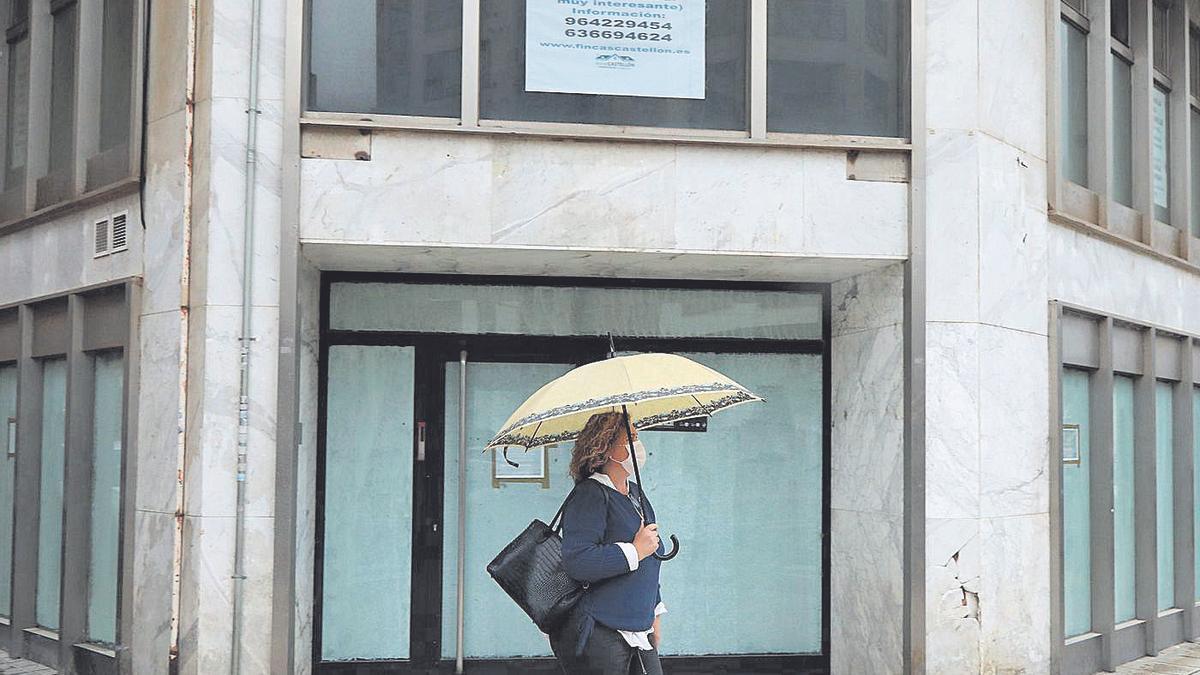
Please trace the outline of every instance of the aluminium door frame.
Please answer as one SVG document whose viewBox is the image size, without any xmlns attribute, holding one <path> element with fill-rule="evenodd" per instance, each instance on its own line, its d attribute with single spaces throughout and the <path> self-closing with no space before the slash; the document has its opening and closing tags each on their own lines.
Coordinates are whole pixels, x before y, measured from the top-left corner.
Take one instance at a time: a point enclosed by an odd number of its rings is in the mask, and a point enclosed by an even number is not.
<svg viewBox="0 0 1200 675">
<path fill-rule="evenodd" d="M 830 288 L 827 284 L 545 277 L 322 272 L 320 284 L 317 447 L 314 560 L 312 664 L 316 674 L 358 675 L 454 673 L 454 659 L 441 659 L 442 597 L 442 514 L 444 499 L 444 405 L 445 363 L 458 360 L 460 350 L 467 349 L 471 362 L 585 363 L 603 359 L 609 345 L 606 336 L 537 336 L 482 334 L 436 334 L 399 331 L 349 331 L 329 328 L 331 284 L 341 282 L 588 287 L 665 289 L 758 290 L 816 293 L 822 296 L 822 338 L 814 340 L 773 340 L 738 338 L 618 338 L 618 349 L 634 351 L 680 351 L 730 353 L 790 353 L 822 356 L 822 581 L 821 652 L 817 654 L 759 654 L 708 656 L 663 657 L 664 671 L 696 673 L 829 673 L 830 662 L 831 398 L 831 313 Z M 330 346 L 414 346 L 414 445 L 418 419 L 426 421 L 426 457 L 422 466 L 414 466 L 409 660 L 329 662 L 321 661 L 321 606 L 323 569 L 328 358 Z M 494 674 L 560 672 L 553 658 L 527 659 L 466 659 L 470 671 Z"/>
</svg>

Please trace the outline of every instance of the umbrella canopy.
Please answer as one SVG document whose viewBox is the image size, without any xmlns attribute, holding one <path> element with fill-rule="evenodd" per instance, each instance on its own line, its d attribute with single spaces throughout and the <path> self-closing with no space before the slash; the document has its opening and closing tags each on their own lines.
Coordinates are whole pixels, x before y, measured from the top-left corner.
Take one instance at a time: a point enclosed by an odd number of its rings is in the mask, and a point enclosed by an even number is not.
<svg viewBox="0 0 1200 675">
<path fill-rule="evenodd" d="M 579 367 L 545 385 L 531 396 L 511 416 L 485 449 L 504 447 L 530 448 L 575 440 L 592 414 L 628 411 L 630 423 L 639 430 L 691 418 L 706 416 L 739 404 L 763 399 L 721 373 L 684 357 L 671 354 L 649 353 L 611 358 Z"/>
</svg>

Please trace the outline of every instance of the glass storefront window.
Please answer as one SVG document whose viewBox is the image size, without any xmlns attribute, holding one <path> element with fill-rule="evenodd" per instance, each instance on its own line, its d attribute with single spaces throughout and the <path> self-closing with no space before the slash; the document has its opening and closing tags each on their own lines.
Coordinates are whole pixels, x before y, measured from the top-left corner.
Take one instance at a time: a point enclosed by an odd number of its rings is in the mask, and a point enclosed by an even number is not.
<svg viewBox="0 0 1200 675">
<path fill-rule="evenodd" d="M 11 591 L 14 491 L 16 447 L 12 447 L 16 437 L 11 433 L 10 420 L 16 420 L 17 369 L 14 364 L 0 366 L 0 616 L 11 617 Z"/>
<path fill-rule="evenodd" d="M 536 335 L 601 335 L 669 337 L 721 337 L 779 339 L 821 339 L 823 299 L 816 293 L 770 291 L 621 288 L 550 286 L 495 286 L 444 284 L 399 284 L 381 283 L 334 283 L 331 289 L 330 327 L 339 330 Z"/>
<path fill-rule="evenodd" d="M 662 567 L 661 585 L 669 635 L 664 654 L 813 654 L 821 652 L 822 600 L 822 357 L 812 354 L 724 354 L 683 352 L 685 356 L 720 371 L 765 397 L 766 402 L 721 413 L 708 434 L 642 432 L 649 455 L 644 479 L 665 534 L 680 533 L 688 552 Z M 467 659 L 549 655 L 548 642 L 534 631 L 512 631 L 510 626 L 528 624 L 522 613 L 486 574 L 485 565 L 512 537 L 514 524 L 552 515 L 571 486 L 566 473 L 572 446 L 568 444 L 548 449 L 549 490 L 538 483 L 496 485 L 492 479 L 493 454 L 479 452 L 495 430 L 528 393 L 571 368 L 556 364 L 471 363 L 467 365 L 467 485 L 464 652 Z M 459 363 L 446 364 L 445 523 L 457 522 L 458 474 Z M 455 657 L 457 533 L 448 526 L 443 557 L 442 658 Z M 721 461 L 740 439 L 754 439 L 755 463 Z M 737 565 L 711 565 L 712 560 L 737 560 L 749 549 L 760 563 L 754 575 L 744 575 Z M 753 531 L 731 531 L 720 523 L 755 522 Z M 516 462 L 531 461 L 520 450 L 508 453 Z M 788 620 L 757 622 L 751 616 L 784 617 Z M 703 587 L 703 594 L 686 591 Z"/>
<path fill-rule="evenodd" d="M 1113 54 L 1110 61 L 1113 85 L 1112 102 L 1113 144 L 1112 155 L 1112 180 L 1113 198 L 1120 203 L 1133 209 L 1133 144 L 1132 65 L 1117 54 Z"/>
<path fill-rule="evenodd" d="M 439 117 L 458 117 L 461 110 L 462 36 L 462 0 L 312 0 L 310 11 L 308 105 L 311 110 L 374 113 Z"/>
<path fill-rule="evenodd" d="M 1060 89 L 1062 93 L 1061 134 L 1059 145 L 1063 177 L 1083 187 L 1088 187 L 1088 129 L 1087 34 L 1073 23 L 1064 18 L 1060 22 L 1060 43 L 1063 47 L 1060 74 Z"/>
<path fill-rule="evenodd" d="M 67 370 L 65 357 L 42 361 L 41 441 L 40 454 L 40 494 L 38 514 L 38 530 L 36 604 L 35 618 L 38 625 L 53 630 L 59 628 L 64 472 L 65 455 L 66 387 Z"/>
<path fill-rule="evenodd" d="M 116 642 L 116 632 L 122 451 L 124 359 L 120 351 L 95 355 L 93 363 L 94 376 L 91 502 L 87 633 L 90 641 L 111 644 Z"/>
<path fill-rule="evenodd" d="M 906 133 L 901 127 L 904 73 L 908 60 L 904 55 L 903 3 L 899 0 L 834 0 L 814 1 L 772 0 L 768 5 L 768 127 L 771 131 L 849 134 L 871 136 L 902 136 Z"/>
<path fill-rule="evenodd" d="M 327 417 L 324 481 L 324 521 L 321 570 L 321 658 L 328 661 L 405 659 L 409 657 L 412 550 L 413 423 L 414 405 L 414 348 L 408 347 L 333 346 L 328 353 Z"/>
<path fill-rule="evenodd" d="M 1132 377 L 1117 375 L 1114 379 L 1113 459 L 1114 543 L 1114 616 L 1118 623 L 1136 618 L 1135 594 L 1136 590 L 1136 520 L 1134 483 L 1135 467 L 1135 382 Z"/>
<path fill-rule="evenodd" d="M 1156 472 L 1157 552 L 1157 606 L 1160 611 L 1175 607 L 1174 524 L 1173 458 L 1174 454 L 1174 384 L 1167 382 L 1158 382 L 1156 388 Z"/>
<path fill-rule="evenodd" d="M 526 91 L 526 0 L 489 0 L 483 4 L 481 22 L 480 115 L 485 119 L 619 125 L 689 129 L 695 128 L 741 130 L 747 127 L 748 20 L 750 7 L 742 0 L 706 0 L 706 39 L 704 96 L 700 99 L 668 98 Z"/>
<path fill-rule="evenodd" d="M 1066 636 L 1070 637 L 1091 631 L 1091 602 L 1090 458 L 1089 446 L 1090 390 L 1090 374 L 1084 371 L 1064 368 L 1062 383 L 1062 423 L 1064 427 L 1064 442 L 1069 438 L 1078 441 L 1077 461 L 1063 461 L 1062 473 L 1063 533 L 1064 617 Z M 1069 427 L 1073 431 L 1069 434 L 1065 433 Z M 1071 456 L 1076 456 L 1072 447 Z"/>
<path fill-rule="evenodd" d="M 581 4 L 552 25 L 537 22 L 540 13 L 557 0 L 487 0 L 479 6 L 478 91 L 462 92 L 463 61 L 464 8 L 461 0 L 309 0 L 307 109 L 316 112 L 379 113 L 408 116 L 458 118 L 466 101 L 477 98 L 479 118 L 486 121 L 575 124 L 688 130 L 749 131 L 750 3 L 745 0 L 685 0 L 703 9 L 704 26 L 689 33 L 676 26 L 646 42 L 649 32 L 660 30 L 664 8 L 628 3 Z M 768 129 L 772 132 L 907 137 L 908 36 L 906 0 L 770 0 L 767 5 L 767 83 L 765 101 Z M 635 82 L 612 77 L 615 69 L 651 73 L 647 51 L 692 55 L 703 41 L 703 61 L 685 55 L 686 63 Z M 545 84 L 538 68 L 565 69 L 554 53 L 586 54 L 590 57 L 550 78 L 572 83 L 567 87 Z M 580 23 L 557 25 L 559 21 L 586 21 L 587 35 L 579 35 Z M 562 43 L 541 36 L 559 35 L 554 26 L 563 29 Z"/>
</svg>

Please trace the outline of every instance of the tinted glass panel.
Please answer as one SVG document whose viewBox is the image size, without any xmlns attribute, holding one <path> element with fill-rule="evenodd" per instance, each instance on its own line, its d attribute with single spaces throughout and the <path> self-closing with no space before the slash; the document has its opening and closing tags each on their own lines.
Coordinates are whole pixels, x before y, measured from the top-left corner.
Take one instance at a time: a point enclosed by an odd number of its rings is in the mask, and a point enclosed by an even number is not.
<svg viewBox="0 0 1200 675">
<path fill-rule="evenodd" d="M 1174 430 L 1174 384 L 1159 381 L 1156 388 L 1156 501 L 1157 523 L 1157 572 L 1158 582 L 1157 605 L 1159 610 L 1175 607 L 1174 524 L 1173 458 Z"/>
<path fill-rule="evenodd" d="M 93 642 L 116 643 L 116 633 L 122 453 L 124 361 L 121 352 L 98 354 L 94 360 L 94 405 L 93 409 L 92 470 L 89 553 L 88 636 Z"/>
<path fill-rule="evenodd" d="M 13 445 L 15 441 L 15 426 L 10 424 L 10 420 L 15 420 L 16 410 L 17 369 L 15 365 L 0 366 L 0 616 L 11 617 L 11 589 L 14 488 L 16 449 Z"/>
<path fill-rule="evenodd" d="M 1060 90 L 1062 94 L 1060 157 L 1064 178 L 1083 186 L 1088 186 L 1088 119 L 1087 110 L 1088 94 L 1087 71 L 1087 35 L 1073 24 L 1064 19 L 1060 23 L 1060 43 L 1063 49 L 1060 77 Z"/>
<path fill-rule="evenodd" d="M 1114 529 L 1114 602 L 1115 620 L 1119 622 L 1131 620 L 1136 617 L 1135 592 L 1135 580 L 1136 562 L 1134 474 L 1135 470 L 1134 455 L 1135 442 L 1134 379 L 1126 376 L 1117 376 L 1114 380 L 1114 465 L 1113 469 Z"/>
<path fill-rule="evenodd" d="M 462 33 L 462 0 L 312 0 L 310 20 L 310 68 L 307 86 L 308 105 L 311 110 L 374 113 L 443 117 L 459 117 L 461 110 Z"/>
<path fill-rule="evenodd" d="M 57 631 L 59 624 L 62 538 L 64 455 L 65 448 L 66 360 L 59 358 L 43 361 L 41 444 L 40 453 L 40 496 L 38 518 L 37 582 L 36 587 L 36 623 L 47 628 Z"/>
<path fill-rule="evenodd" d="M 774 131 L 905 137 L 908 131 L 901 128 L 904 74 L 906 67 L 904 13 L 902 0 L 772 0 L 768 5 L 768 127 Z"/>
<path fill-rule="evenodd" d="M 1111 36 L 1126 45 L 1130 45 L 1129 34 L 1129 0 L 1110 0 L 1111 22 Z"/>
<path fill-rule="evenodd" d="M 70 5 L 53 16 L 52 76 L 51 89 L 50 133 L 50 171 L 67 170 L 73 159 L 74 135 L 75 78 L 75 63 L 78 5 Z"/>
<path fill-rule="evenodd" d="M 1153 19 L 1154 68 L 1164 74 L 1169 75 L 1170 53 L 1170 3 L 1157 0 L 1154 2 Z"/>
<path fill-rule="evenodd" d="M 1089 413 L 1090 409 L 1089 374 L 1080 370 L 1064 369 L 1062 385 L 1062 423 L 1064 427 L 1064 445 L 1076 440 L 1077 446 L 1064 447 L 1064 456 L 1074 457 L 1077 449 L 1078 461 L 1064 461 L 1062 469 L 1064 608 L 1065 629 L 1067 638 L 1091 631 L 1091 581 L 1090 482 Z"/>
<path fill-rule="evenodd" d="M 1169 150 L 1171 137 L 1168 119 L 1168 109 L 1169 93 L 1159 87 L 1155 87 L 1151 98 L 1152 106 L 1152 166 L 1154 217 L 1163 222 L 1169 223 L 1171 219 L 1169 208 L 1170 188 L 1170 177 Z"/>
<path fill-rule="evenodd" d="M 1192 131 L 1190 152 L 1192 193 L 1191 206 L 1191 225 L 1193 236 L 1200 237 L 1200 114 L 1194 108 L 1190 113 L 1190 122 Z"/>
<path fill-rule="evenodd" d="M 100 119 L 100 150 L 107 150 L 125 145 L 129 142 L 131 106 L 134 6 L 133 0 L 104 0 L 101 104 Z"/>
<path fill-rule="evenodd" d="M 364 659 L 403 659 L 409 656 L 410 636 L 414 379 L 414 349 L 406 347 L 333 346 L 328 354 L 327 416 L 324 486 L 324 528 L 321 599 L 321 659 L 333 661 Z"/>
<path fill-rule="evenodd" d="M 1193 428 L 1198 431 L 1194 435 L 1193 466 L 1193 505 L 1200 505 L 1200 386 L 1193 389 Z M 1194 559 L 1196 586 L 1196 599 L 1200 601 L 1200 517 L 1195 517 L 1193 521 L 1194 527 L 1194 542 L 1196 550 Z"/>
<path fill-rule="evenodd" d="M 706 17 L 705 89 L 703 99 L 662 98 L 566 93 L 526 92 L 525 87 L 525 50 L 526 28 L 525 0 L 487 0 L 483 5 L 481 33 L 481 115 L 488 119 L 603 124 L 678 128 L 743 129 L 747 127 L 746 111 L 748 20 L 749 5 L 742 0 L 707 0 Z"/>
<path fill-rule="evenodd" d="M 29 40 L 26 38 L 9 45 L 7 91 L 6 106 L 7 104 L 5 190 L 11 189 L 23 183 L 27 150 L 28 130 L 28 114 Z"/>
<path fill-rule="evenodd" d="M 1112 177 L 1113 199 L 1127 206 L 1133 208 L 1133 193 L 1132 90 L 1132 66 L 1122 58 L 1114 54 L 1111 58 L 1113 83 L 1112 104 L 1113 144 L 1113 173 Z"/>
<path fill-rule="evenodd" d="M 485 286 L 433 284 L 337 283 L 331 287 L 330 326 L 335 329 L 375 331 L 535 335 L 604 335 L 664 337 L 736 337 L 776 339 L 819 339 L 821 335 L 821 296 L 812 293 L 769 291 L 520 286 Z"/>
</svg>

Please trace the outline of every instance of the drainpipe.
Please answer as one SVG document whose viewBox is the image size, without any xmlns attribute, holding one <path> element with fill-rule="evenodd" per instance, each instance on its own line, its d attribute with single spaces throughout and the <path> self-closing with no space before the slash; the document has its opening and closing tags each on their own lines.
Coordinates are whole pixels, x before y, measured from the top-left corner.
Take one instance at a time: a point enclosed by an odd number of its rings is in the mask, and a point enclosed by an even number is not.
<svg viewBox="0 0 1200 675">
<path fill-rule="evenodd" d="M 185 154 L 181 236 L 182 258 L 180 276 L 180 320 L 177 427 L 177 466 L 175 491 L 176 503 L 174 517 L 169 658 L 173 665 L 179 654 L 180 608 L 185 512 L 185 485 L 188 396 L 190 307 L 190 264 L 192 228 L 194 171 L 195 83 L 197 20 L 197 0 L 188 0 L 185 90 Z M 146 35 L 146 47 L 142 58 L 150 60 L 150 10 L 152 3 L 148 0 L 145 5 Z M 149 69 L 144 73 L 143 106 L 144 129 L 148 131 L 148 91 Z M 142 142 L 144 171 L 148 133 L 143 133 Z M 145 192 L 145 180 L 140 189 Z"/>
<path fill-rule="evenodd" d="M 231 675 L 240 675 L 241 641 L 245 578 L 245 513 L 247 452 L 249 429 L 250 352 L 252 321 L 252 298 L 254 221 L 257 155 L 258 87 L 261 20 L 261 0 L 251 0 L 251 30 L 245 166 L 243 293 L 242 297 L 240 346 L 236 488 L 236 508 L 233 586 Z"/>
</svg>

